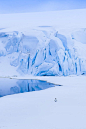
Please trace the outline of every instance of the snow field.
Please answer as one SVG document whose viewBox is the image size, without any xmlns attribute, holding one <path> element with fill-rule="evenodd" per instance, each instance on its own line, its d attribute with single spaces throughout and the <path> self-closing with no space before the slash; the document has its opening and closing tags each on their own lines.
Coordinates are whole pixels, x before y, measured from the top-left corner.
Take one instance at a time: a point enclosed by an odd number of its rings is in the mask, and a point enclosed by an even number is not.
<svg viewBox="0 0 86 129">
<path fill-rule="evenodd" d="M 29 129 L 27 128 L 34 129 L 70 129 L 68 128 L 75 129 L 85 129 L 86 127 L 85 121 L 86 119 L 86 105 L 85 101 L 86 95 L 85 91 L 86 87 L 86 77 L 84 76 L 79 77 L 81 76 L 75 77 L 77 76 L 71 77 L 73 76 L 69 77 L 38 77 L 38 79 L 46 80 L 50 82 L 55 82 L 56 84 L 60 84 L 64 85 L 60 87 L 55 87 L 40 91 L 38 91 L 14 95 L 12 95 L 0 98 L 0 127 L 6 129 L 11 129 L 9 128 L 15 129 L 19 129 L 19 128 L 23 129 L 24 128 Z M 57 102 L 54 102 L 54 99 L 57 98 Z"/>
</svg>

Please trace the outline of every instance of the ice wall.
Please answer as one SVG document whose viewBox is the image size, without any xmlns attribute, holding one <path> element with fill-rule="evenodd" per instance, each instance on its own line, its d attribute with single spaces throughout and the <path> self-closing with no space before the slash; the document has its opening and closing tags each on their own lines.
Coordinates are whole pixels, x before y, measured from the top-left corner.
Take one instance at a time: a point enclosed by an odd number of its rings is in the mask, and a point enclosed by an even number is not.
<svg viewBox="0 0 86 129">
<path fill-rule="evenodd" d="M 77 29 L 67 32 L 63 30 L 59 31 L 54 28 L 50 27 L 43 27 L 43 26 L 35 29 L 29 30 L 26 32 L 17 31 L 7 32 L 0 32 L 0 74 L 8 65 L 9 67 L 9 72 L 11 69 L 11 73 L 14 74 L 13 71 L 16 71 L 16 75 L 18 73 L 21 75 L 26 75 L 26 74 L 30 75 L 34 75 L 43 76 L 41 75 L 48 76 L 52 76 L 56 75 L 58 76 L 65 75 L 63 76 L 74 74 L 80 75 L 81 74 L 86 74 L 86 29 Z"/>
</svg>

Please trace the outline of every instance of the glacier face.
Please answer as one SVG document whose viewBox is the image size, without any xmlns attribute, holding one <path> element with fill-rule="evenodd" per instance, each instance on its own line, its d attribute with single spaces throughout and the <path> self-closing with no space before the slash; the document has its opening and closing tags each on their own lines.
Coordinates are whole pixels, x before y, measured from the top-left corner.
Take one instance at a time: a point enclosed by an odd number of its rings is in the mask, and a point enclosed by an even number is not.
<svg viewBox="0 0 86 129">
<path fill-rule="evenodd" d="M 3 69 L 7 69 L 8 75 L 11 73 L 12 75 L 17 74 L 24 75 L 29 74 L 27 75 L 46 76 L 52 76 L 56 75 L 59 76 L 63 75 L 65 76 L 73 74 L 75 75 L 75 74 L 79 75 L 82 74 L 86 74 L 86 30 L 85 28 L 81 29 L 76 29 L 71 31 L 65 32 L 65 30 L 61 30 L 59 31 L 56 29 L 52 27 L 42 27 L 42 26 L 35 29 L 31 29 L 23 32 L 16 31 L 8 32 L 1 32 L 0 30 L 0 69 L 1 67 L 0 73 L 3 73 Z M 12 72 L 15 71 L 17 72 Z"/>
</svg>

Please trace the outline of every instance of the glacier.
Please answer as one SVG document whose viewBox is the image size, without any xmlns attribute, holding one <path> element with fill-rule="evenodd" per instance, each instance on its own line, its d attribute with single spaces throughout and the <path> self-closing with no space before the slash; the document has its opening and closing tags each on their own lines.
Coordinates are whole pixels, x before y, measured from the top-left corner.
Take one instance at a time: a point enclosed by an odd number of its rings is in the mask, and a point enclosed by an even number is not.
<svg viewBox="0 0 86 129">
<path fill-rule="evenodd" d="M 57 29 L 57 28 L 50 26 L 39 26 L 34 28 L 29 28 L 29 30 L 25 31 L 12 31 L 4 32 L 4 29 L 1 29 L 0 32 L 0 73 L 4 73 L 6 72 L 2 69 L 7 69 L 8 71 L 8 76 L 9 74 L 16 76 L 17 74 L 21 75 L 25 75 L 44 76 L 60 76 L 77 75 L 86 74 L 86 28 L 75 29 L 66 31 L 66 33 L 64 29 L 60 30 Z"/>
<path fill-rule="evenodd" d="M 86 13 L 86 9 L 75 9 L 77 10 L 72 10 L 44 12 L 27 13 L 15 14 L 0 14 L 0 76 L 3 77 L 3 76 L 7 77 L 15 76 L 13 77 L 20 76 L 32 75 L 37 76 L 58 76 L 79 75 L 85 75 L 86 73 L 86 16 L 85 18 Z"/>
</svg>

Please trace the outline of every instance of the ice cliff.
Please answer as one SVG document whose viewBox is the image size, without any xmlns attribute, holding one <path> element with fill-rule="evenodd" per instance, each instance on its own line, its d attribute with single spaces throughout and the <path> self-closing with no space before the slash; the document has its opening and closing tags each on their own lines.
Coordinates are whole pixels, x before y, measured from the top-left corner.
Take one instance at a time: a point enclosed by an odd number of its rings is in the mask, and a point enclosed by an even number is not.
<svg viewBox="0 0 86 129">
<path fill-rule="evenodd" d="M 18 31 L 6 32 L 0 30 L 0 72 L 3 76 L 3 71 L 5 72 L 6 69 L 9 70 L 7 72 L 12 75 L 19 73 L 20 75 L 24 75 L 29 74 L 27 75 L 50 76 L 58 75 L 57 76 L 65 75 L 63 76 L 74 74 L 80 75 L 81 74 L 86 74 L 86 30 L 85 28 L 81 29 L 76 29 L 69 31 L 62 30 L 58 31 L 58 30 L 50 26 L 39 26 L 38 28 L 34 29 L 30 29 L 26 31 L 20 32 L 22 31 Z"/>
</svg>

